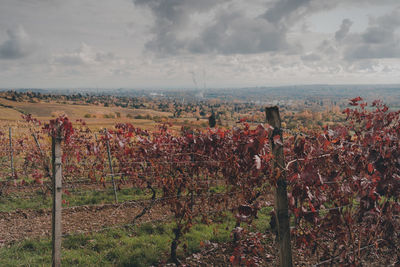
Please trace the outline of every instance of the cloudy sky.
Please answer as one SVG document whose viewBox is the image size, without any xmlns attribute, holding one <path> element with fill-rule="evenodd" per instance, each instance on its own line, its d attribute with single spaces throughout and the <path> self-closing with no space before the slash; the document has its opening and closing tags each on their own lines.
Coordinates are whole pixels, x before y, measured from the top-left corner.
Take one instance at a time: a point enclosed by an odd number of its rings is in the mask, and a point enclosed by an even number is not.
<svg viewBox="0 0 400 267">
<path fill-rule="evenodd" d="M 51 88 L 89 87 L 94 88 L 172 88 L 235 87 L 303 84 L 388 83 L 400 83 L 400 0 L 112 0 L 0 0 L 0 88 L 20 87 Z"/>
</svg>

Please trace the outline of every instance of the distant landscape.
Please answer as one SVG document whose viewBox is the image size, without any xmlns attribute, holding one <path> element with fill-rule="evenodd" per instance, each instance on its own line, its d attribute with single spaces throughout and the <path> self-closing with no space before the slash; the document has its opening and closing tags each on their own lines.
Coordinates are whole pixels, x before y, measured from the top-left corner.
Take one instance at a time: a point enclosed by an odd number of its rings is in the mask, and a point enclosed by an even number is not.
<svg viewBox="0 0 400 267">
<path fill-rule="evenodd" d="M 278 267 L 400 267 L 400 0 L 394 0 L 67 0 L 0 0 L 0 267 L 40 266 L 181 267 L 187 266 Z"/>
</svg>

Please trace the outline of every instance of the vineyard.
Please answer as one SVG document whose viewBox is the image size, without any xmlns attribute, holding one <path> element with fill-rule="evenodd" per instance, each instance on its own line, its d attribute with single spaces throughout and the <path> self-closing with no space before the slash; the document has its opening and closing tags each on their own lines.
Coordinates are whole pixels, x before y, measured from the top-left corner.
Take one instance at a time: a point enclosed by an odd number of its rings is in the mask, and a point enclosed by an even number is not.
<svg viewBox="0 0 400 267">
<path fill-rule="evenodd" d="M 277 265 L 282 251 L 278 244 L 283 242 L 282 221 L 288 219 L 289 245 L 295 266 L 370 266 L 400 266 L 400 202 L 400 111 L 391 111 L 383 103 L 376 101 L 369 105 L 360 98 L 350 100 L 351 107 L 344 110 L 347 118 L 344 124 L 306 132 L 289 131 L 271 123 L 251 125 L 244 120 L 239 121 L 236 127 L 226 130 L 215 128 L 200 130 L 183 127 L 180 132 L 171 129 L 171 125 L 161 124 L 156 131 L 142 130 L 129 123 L 117 124 L 111 128 L 94 133 L 82 120 L 71 122 L 66 116 L 44 123 L 27 114 L 17 127 L 0 129 L 0 246 L 10 246 L 27 238 L 49 238 L 51 234 L 51 203 L 53 170 L 52 157 L 52 137 L 61 140 L 62 192 L 62 237 L 95 233 L 117 228 L 129 229 L 133 226 L 148 223 L 173 223 L 172 231 L 168 246 L 168 260 L 178 265 L 185 264 L 188 246 L 184 239 L 196 225 L 223 225 L 229 233 L 229 240 L 224 244 L 225 264 L 250 266 Z M 286 208 L 279 205 L 277 196 L 282 188 L 285 195 Z M 263 225 L 262 231 L 254 225 Z M 233 223 L 225 223 L 228 217 Z"/>
</svg>

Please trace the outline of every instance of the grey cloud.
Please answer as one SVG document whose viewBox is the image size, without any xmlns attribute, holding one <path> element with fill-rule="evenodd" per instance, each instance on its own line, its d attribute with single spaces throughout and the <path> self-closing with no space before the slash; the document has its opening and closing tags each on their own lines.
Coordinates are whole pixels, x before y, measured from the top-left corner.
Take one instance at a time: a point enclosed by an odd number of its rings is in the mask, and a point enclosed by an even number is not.
<svg viewBox="0 0 400 267">
<path fill-rule="evenodd" d="M 173 54 L 178 52 L 185 47 L 185 42 L 179 39 L 177 35 L 180 29 L 184 28 L 190 19 L 190 15 L 194 13 L 201 13 L 209 10 L 221 3 L 226 2 L 231 0 L 201 0 L 203 1 L 195 0 L 132 0 L 135 5 L 149 7 L 155 18 L 155 23 L 152 31 L 155 37 L 147 43 L 147 48 L 154 51 L 161 53 Z"/>
<path fill-rule="evenodd" d="M 215 11 L 217 5 L 231 1 L 229 0 L 206 0 L 202 1 L 194 0 L 169 0 L 165 1 L 161 0 L 132 0 L 136 5 L 149 7 L 155 18 L 155 24 L 153 28 L 154 37 L 146 44 L 146 48 L 163 55 L 168 54 L 177 54 L 183 52 L 187 52 L 200 54 L 207 53 L 234 54 L 245 54 L 284 50 L 289 47 L 286 38 L 287 28 L 272 23 L 261 17 L 250 17 L 234 8 L 230 5 L 224 10 L 217 12 L 210 24 L 203 28 L 197 29 L 198 35 L 191 38 L 179 38 L 179 32 L 185 30 L 188 23 L 190 23 L 190 15 L 197 13 L 203 13 L 211 10 Z"/>
<path fill-rule="evenodd" d="M 352 21 L 348 19 L 344 19 L 342 22 L 342 23 L 339 30 L 335 32 L 335 38 L 337 41 L 341 41 L 346 37 L 349 32 L 351 27 L 353 24 L 353 22 Z"/>
<path fill-rule="evenodd" d="M 391 13 L 386 16 L 383 16 L 376 19 L 375 21 L 373 20 L 375 23 L 380 25 L 385 28 L 390 29 L 397 28 L 400 24 L 400 6 L 396 7 Z M 399 5 L 399 1 L 395 4 Z"/>
<path fill-rule="evenodd" d="M 215 53 L 213 52 L 224 54 L 244 54 L 257 53 L 282 50 L 287 49 L 289 46 L 286 40 L 286 33 L 284 29 L 279 29 L 264 19 L 260 18 L 249 18 L 238 12 L 232 13 L 225 12 L 225 13 L 218 15 L 216 19 L 212 25 L 203 30 L 199 37 L 190 42 L 189 47 L 189 51 L 195 53 Z"/>
<path fill-rule="evenodd" d="M 393 40 L 394 36 L 394 34 L 393 30 L 387 29 L 380 26 L 374 26 L 368 28 L 365 33 L 362 34 L 362 38 L 365 43 L 376 44 L 382 43 L 386 43 Z"/>
<path fill-rule="evenodd" d="M 168 21 L 169 23 L 178 24 L 188 18 L 188 14 L 198 12 L 203 12 L 209 10 L 217 5 L 221 3 L 231 1 L 229 0 L 204 0 L 200 1 L 196 0 L 132 0 L 134 4 L 141 6 L 146 6 L 150 8 L 154 14 L 159 16 L 159 19 Z"/>
<path fill-rule="evenodd" d="M 400 57 L 400 39 L 396 32 L 400 25 L 400 8 L 396 8 L 390 13 L 377 18 L 371 18 L 368 28 L 363 32 L 350 34 L 350 29 L 353 23 L 350 19 L 344 19 L 341 24 L 339 29 L 335 32 L 334 39 L 330 40 L 323 40 L 313 53 L 300 57 L 304 61 L 311 61 L 319 59 L 317 58 L 333 60 L 345 58 L 348 61 L 353 61 L 370 59 L 389 58 L 395 58 Z"/>
<path fill-rule="evenodd" d="M 131 0 L 135 5 L 148 8 L 154 16 L 154 24 L 152 28 L 152 37 L 146 44 L 147 49 L 161 55 L 174 55 L 188 52 L 198 54 L 212 53 L 229 54 L 249 54 L 279 51 L 289 51 L 295 45 L 287 43 L 287 32 L 297 23 L 307 16 L 317 12 L 330 10 L 340 5 L 381 4 L 395 3 L 395 0 L 383 0 L 378 3 L 373 0 L 354 0 L 350 2 L 346 0 L 273 0 L 265 2 L 265 11 L 260 10 L 260 15 L 251 17 L 242 10 L 238 11 L 233 0 Z M 386 44 L 393 39 L 394 29 L 382 26 L 400 23 L 400 16 L 398 8 L 391 16 L 378 18 L 376 23 L 378 27 L 370 27 L 360 38 L 364 44 L 381 42 Z M 349 32 L 353 22 L 349 19 L 344 19 L 340 27 L 334 36 L 337 43 L 333 42 L 321 44 L 316 55 L 323 56 L 337 55 L 339 51 L 335 45 L 341 44 L 347 46 L 343 43 L 349 36 Z M 196 14 L 212 17 L 211 22 L 196 28 L 190 28 L 192 21 L 191 16 Z M 371 47 L 364 47 L 360 46 L 360 51 L 356 53 L 356 58 L 361 56 L 362 51 L 376 51 Z M 314 59 L 305 55 L 302 60 L 310 60 Z M 232 2 L 228 7 L 221 4 Z M 385 54 L 393 54 L 386 50 Z M 192 33 L 185 35 L 188 30 Z M 347 51 L 348 56 L 352 51 Z M 375 57 L 379 52 L 374 52 Z"/>
<path fill-rule="evenodd" d="M 308 54 L 301 56 L 301 59 L 304 61 L 308 61 L 310 62 L 317 61 L 321 60 L 321 56 L 318 56 L 320 55 L 313 53 L 309 53 L 311 54 Z"/>
<path fill-rule="evenodd" d="M 270 22 L 273 23 L 289 27 L 297 23 L 306 16 L 320 11 L 326 11 L 334 8 L 341 4 L 344 0 L 337 1 L 327 0 L 275 0 L 273 4 L 267 10 L 262 16 Z"/>
<path fill-rule="evenodd" d="M 318 51 L 328 56 L 332 56 L 337 55 L 338 51 L 337 47 L 335 46 L 333 42 L 328 40 L 325 40 L 321 42 L 321 43 L 317 48 Z"/>
<path fill-rule="evenodd" d="M 101 62 L 106 62 L 114 60 L 116 58 L 114 53 L 110 52 L 97 52 L 95 58 L 96 61 Z"/>
<path fill-rule="evenodd" d="M 80 65 L 85 64 L 85 62 L 83 58 L 80 55 L 76 54 L 70 54 L 68 55 L 62 55 L 58 56 L 55 58 L 55 62 L 58 63 L 65 65 Z"/>
<path fill-rule="evenodd" d="M 355 62 L 347 67 L 348 70 L 352 72 L 356 71 L 371 72 L 376 72 L 374 69 L 377 64 L 376 60 L 372 60 L 368 59 L 369 60 L 366 60 Z"/>
<path fill-rule="evenodd" d="M 332 40 L 323 40 L 316 48 L 313 52 L 306 54 L 300 57 L 301 60 L 305 62 L 326 61 L 331 61 L 337 58 L 339 54 L 339 51 L 334 41 Z"/>
<path fill-rule="evenodd" d="M 98 51 L 98 50 L 84 43 L 82 43 L 79 48 L 71 52 L 64 53 L 55 55 L 54 58 L 54 62 L 65 65 L 84 65 L 100 63 L 105 63 L 105 62 L 109 63 L 113 61 L 117 57 L 113 53 L 109 52 Z"/>
<path fill-rule="evenodd" d="M 344 53 L 346 60 L 354 60 L 380 58 L 400 58 L 400 39 L 397 30 L 400 26 L 400 8 L 397 8 L 390 13 L 380 17 L 370 20 L 370 26 L 362 33 L 353 35 L 346 48 Z"/>
<path fill-rule="evenodd" d="M 276 0 L 271 3 L 268 9 L 262 16 L 272 23 L 276 23 L 283 24 L 287 26 L 290 26 L 297 23 L 306 16 L 322 11 L 327 12 L 325 11 L 331 10 L 337 7 L 346 5 L 348 6 L 373 5 L 398 4 L 398 0 L 351 0 L 353 1 L 345 0 Z"/>
<path fill-rule="evenodd" d="M 203 13 L 211 10 L 215 11 L 218 5 L 231 1 L 232 0 L 207 0 L 203 1 L 193 0 L 169 0 L 165 1 L 161 0 L 132 0 L 136 5 L 149 7 L 155 18 L 155 24 L 153 28 L 154 37 L 146 44 L 146 48 L 162 55 L 169 54 L 177 54 L 183 52 L 188 52 L 200 54 L 205 53 L 236 54 L 245 54 L 284 50 L 289 47 L 286 38 L 287 28 L 272 23 L 261 17 L 250 17 L 234 8 L 230 5 L 224 10 L 217 12 L 210 24 L 203 28 L 197 29 L 198 35 L 191 38 L 179 38 L 180 31 L 185 30 L 188 23 L 190 23 L 190 15 L 194 13 Z"/>
<path fill-rule="evenodd" d="M 14 29 L 8 29 L 7 31 L 8 39 L 0 45 L 0 59 L 19 59 L 28 56 L 34 52 L 36 48 L 36 44 L 32 41 L 29 35 L 27 34 L 22 26 L 20 26 Z"/>
<path fill-rule="evenodd" d="M 396 58 L 400 57 L 400 44 L 398 41 L 394 43 L 381 44 L 375 45 L 377 44 L 361 44 L 347 50 L 345 54 L 345 58 L 349 60 L 369 59 L 378 58 Z"/>
<path fill-rule="evenodd" d="M 80 47 L 74 51 L 55 55 L 54 58 L 54 62 L 57 63 L 65 65 L 83 65 L 87 63 L 92 56 L 93 53 L 92 48 L 84 43 L 82 43 Z"/>
<path fill-rule="evenodd" d="M 296 11 L 297 11 L 302 7 L 306 6 L 313 0 L 282 0 L 280 1 L 276 1 L 274 5 L 266 11 L 264 15 L 263 15 L 268 21 L 276 23 L 277 22 L 281 21 Z"/>
<path fill-rule="evenodd" d="M 326 61 L 332 61 L 336 59 L 337 59 L 340 54 L 339 52 L 340 52 L 334 40 L 323 40 L 316 48 L 313 52 L 306 54 L 300 57 L 301 60 L 305 62 Z"/>
</svg>

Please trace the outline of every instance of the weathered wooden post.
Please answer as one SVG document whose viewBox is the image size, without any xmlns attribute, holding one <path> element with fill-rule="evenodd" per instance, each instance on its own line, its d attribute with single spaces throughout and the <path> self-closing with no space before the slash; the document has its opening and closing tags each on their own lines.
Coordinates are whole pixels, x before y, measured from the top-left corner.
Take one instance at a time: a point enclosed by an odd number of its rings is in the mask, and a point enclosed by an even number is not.
<svg viewBox="0 0 400 267">
<path fill-rule="evenodd" d="M 114 192 L 115 202 L 118 203 L 117 193 L 116 188 L 114 177 L 114 173 L 112 164 L 112 160 L 111 155 L 109 141 L 108 137 L 108 133 L 107 129 L 103 129 L 105 130 L 106 138 L 107 149 L 109 165 L 110 170 L 111 174 L 113 188 Z"/>
<path fill-rule="evenodd" d="M 10 126 L 9 128 L 9 144 L 10 156 L 10 160 L 11 176 L 13 178 L 15 178 L 14 161 L 13 156 L 12 136 L 12 130 Z"/>
<path fill-rule="evenodd" d="M 62 166 L 61 143 L 62 139 L 60 130 L 62 129 L 58 128 L 55 132 L 56 132 L 55 136 L 52 136 L 52 161 L 53 173 L 52 182 L 53 198 L 52 221 L 52 266 L 57 267 L 61 266 L 61 235 L 62 231 L 61 226 L 62 199 Z"/>
<path fill-rule="evenodd" d="M 287 192 L 286 175 L 283 145 L 283 137 L 281 127 L 281 120 L 278 106 L 266 107 L 266 117 L 267 123 L 271 125 L 274 128 L 270 138 L 271 147 L 274 158 L 272 175 L 277 181 L 275 192 L 275 210 L 277 217 L 278 242 L 279 244 L 279 257 L 280 267 L 292 267 L 292 260 L 291 243 L 288 210 L 288 203 Z"/>
</svg>

